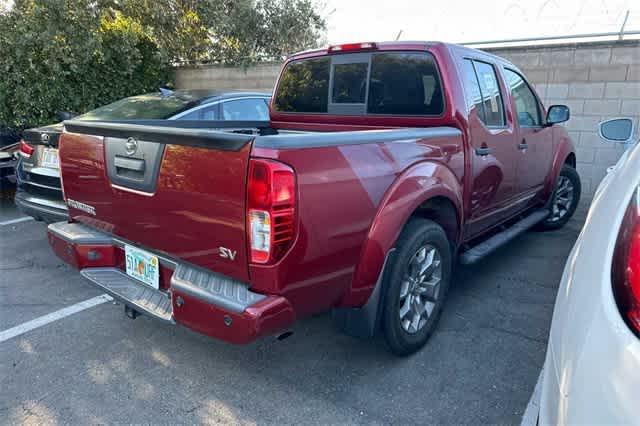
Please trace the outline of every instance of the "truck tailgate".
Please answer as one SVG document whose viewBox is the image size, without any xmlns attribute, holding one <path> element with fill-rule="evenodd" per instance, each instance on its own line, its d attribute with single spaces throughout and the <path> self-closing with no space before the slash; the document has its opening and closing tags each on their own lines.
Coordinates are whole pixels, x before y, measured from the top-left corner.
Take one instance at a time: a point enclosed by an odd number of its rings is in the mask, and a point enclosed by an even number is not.
<svg viewBox="0 0 640 426">
<path fill-rule="evenodd" d="M 133 245 L 221 273 L 248 282 L 248 270 L 245 223 L 246 180 L 252 136 L 194 129 L 182 129 L 112 123 L 67 122 L 60 143 L 60 166 L 66 199 L 72 220 L 82 222 L 107 232 Z"/>
</svg>

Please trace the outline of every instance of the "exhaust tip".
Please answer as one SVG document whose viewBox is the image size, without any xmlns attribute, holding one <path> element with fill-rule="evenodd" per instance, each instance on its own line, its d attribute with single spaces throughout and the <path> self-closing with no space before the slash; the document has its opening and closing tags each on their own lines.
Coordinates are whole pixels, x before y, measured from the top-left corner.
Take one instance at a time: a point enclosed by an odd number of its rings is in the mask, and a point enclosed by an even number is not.
<svg viewBox="0 0 640 426">
<path fill-rule="evenodd" d="M 287 331 L 277 336 L 277 340 L 280 341 L 281 341 L 293 335 L 293 331 Z"/>
<path fill-rule="evenodd" d="M 140 313 L 134 309 L 126 305 L 125 306 L 125 315 L 132 320 L 138 318 L 136 317 L 140 316 Z"/>
</svg>

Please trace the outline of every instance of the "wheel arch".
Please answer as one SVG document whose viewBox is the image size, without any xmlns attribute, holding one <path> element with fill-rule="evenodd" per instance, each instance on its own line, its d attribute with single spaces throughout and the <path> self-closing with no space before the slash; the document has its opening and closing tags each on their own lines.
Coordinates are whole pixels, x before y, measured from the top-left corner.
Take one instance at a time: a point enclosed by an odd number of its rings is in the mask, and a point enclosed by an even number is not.
<svg viewBox="0 0 640 426">
<path fill-rule="evenodd" d="M 566 164 L 569 165 L 575 169 L 577 164 L 577 160 L 573 144 L 568 136 L 564 136 L 559 139 L 558 144 L 554 152 L 552 164 L 545 186 L 544 193 L 546 199 L 552 195 L 554 187 L 562 166 Z"/>
<path fill-rule="evenodd" d="M 426 200 L 416 208 L 409 218 L 416 217 L 428 219 L 436 223 L 442 227 L 452 247 L 456 247 L 460 239 L 461 229 L 460 213 L 451 199 L 445 196 L 436 196 Z"/>
<path fill-rule="evenodd" d="M 577 164 L 576 161 L 576 156 L 574 152 L 570 152 L 566 158 L 564 162 L 564 164 L 568 165 L 575 169 Z"/>
<path fill-rule="evenodd" d="M 462 178 L 457 176 L 447 167 L 440 163 L 426 161 L 413 166 L 400 175 L 387 191 L 373 220 L 362 248 L 359 261 L 355 269 L 351 285 L 340 303 L 341 306 L 361 307 L 366 303 L 381 275 L 383 265 L 388 254 L 393 248 L 403 228 L 412 217 L 422 217 L 430 219 L 442 226 L 454 247 L 458 245 L 462 232 Z"/>
</svg>

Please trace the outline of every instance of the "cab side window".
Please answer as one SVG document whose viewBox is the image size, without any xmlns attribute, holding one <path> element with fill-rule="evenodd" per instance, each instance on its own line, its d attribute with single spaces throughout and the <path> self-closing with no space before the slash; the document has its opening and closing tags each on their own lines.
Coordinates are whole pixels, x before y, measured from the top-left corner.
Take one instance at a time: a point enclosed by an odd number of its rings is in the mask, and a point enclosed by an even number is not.
<svg viewBox="0 0 640 426">
<path fill-rule="evenodd" d="M 520 126 L 531 127 L 542 126 L 541 116 L 538 102 L 536 97 L 531 89 L 524 79 L 517 73 L 509 69 L 505 69 L 506 82 L 514 99 L 517 116 Z"/>
<path fill-rule="evenodd" d="M 467 59 L 464 59 L 463 64 L 465 91 L 468 104 L 470 108 L 476 108 L 479 119 L 488 127 L 501 127 L 505 125 L 504 110 L 503 102 L 496 74 L 492 65 L 484 62 Z"/>
<path fill-rule="evenodd" d="M 488 126 L 501 127 L 505 125 L 503 102 L 495 70 L 493 66 L 488 63 L 479 61 L 473 61 L 480 87 L 485 115 L 485 124 Z"/>
<path fill-rule="evenodd" d="M 482 96 L 476 74 L 475 69 L 471 60 L 465 59 L 463 62 L 463 66 L 465 94 L 468 108 L 471 110 L 475 109 L 479 118 L 482 122 L 486 122 L 485 119 L 484 110 L 482 100 Z"/>
</svg>

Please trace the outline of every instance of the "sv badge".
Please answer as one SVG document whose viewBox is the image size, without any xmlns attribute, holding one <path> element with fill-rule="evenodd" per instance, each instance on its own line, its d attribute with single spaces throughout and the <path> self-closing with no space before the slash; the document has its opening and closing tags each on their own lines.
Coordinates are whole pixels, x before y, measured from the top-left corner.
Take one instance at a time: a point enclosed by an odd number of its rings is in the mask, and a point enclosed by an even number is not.
<svg viewBox="0 0 640 426">
<path fill-rule="evenodd" d="M 237 253 L 237 251 L 233 250 L 223 247 L 219 247 L 219 253 L 220 257 L 231 260 L 235 260 Z"/>
</svg>

